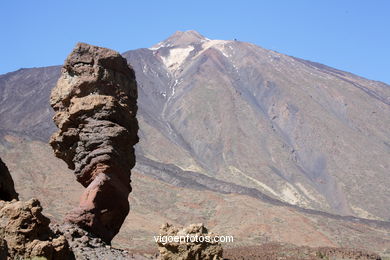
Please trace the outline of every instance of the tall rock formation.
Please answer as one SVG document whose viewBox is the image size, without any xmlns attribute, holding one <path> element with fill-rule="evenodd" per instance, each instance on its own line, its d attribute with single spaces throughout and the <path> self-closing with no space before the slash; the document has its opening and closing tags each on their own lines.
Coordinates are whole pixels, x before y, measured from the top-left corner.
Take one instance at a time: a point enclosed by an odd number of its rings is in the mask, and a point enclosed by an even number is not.
<svg viewBox="0 0 390 260">
<path fill-rule="evenodd" d="M 86 189 L 81 198 L 80 206 L 67 215 L 67 220 L 100 237 L 109 243 L 118 232 L 129 211 L 128 195 L 131 191 L 130 178 L 130 171 L 135 165 L 134 145 L 138 142 L 138 125 L 136 117 L 137 107 L 137 86 L 133 69 L 129 67 L 126 60 L 118 53 L 112 50 L 82 43 L 78 43 L 66 60 L 56 87 L 52 90 L 50 102 L 55 112 L 53 119 L 59 130 L 51 138 L 50 143 L 56 156 L 64 160 L 70 169 L 74 170 L 77 179 Z"/>
<path fill-rule="evenodd" d="M 9 201 L 13 200 L 14 199 L 18 199 L 18 195 L 15 190 L 13 180 L 6 165 L 5 164 L 0 157 L 0 200 Z"/>
</svg>

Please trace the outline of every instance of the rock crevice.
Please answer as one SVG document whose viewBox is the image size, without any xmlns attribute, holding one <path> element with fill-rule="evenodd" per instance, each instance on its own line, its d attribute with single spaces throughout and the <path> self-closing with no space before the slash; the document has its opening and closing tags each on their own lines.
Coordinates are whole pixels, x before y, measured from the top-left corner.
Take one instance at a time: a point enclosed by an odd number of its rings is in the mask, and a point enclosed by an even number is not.
<svg viewBox="0 0 390 260">
<path fill-rule="evenodd" d="M 9 201 L 10 201 L 14 199 L 18 200 L 18 193 L 15 191 L 14 184 L 13 180 L 9 171 L 7 167 L 0 157 L 0 200 Z"/>
</svg>

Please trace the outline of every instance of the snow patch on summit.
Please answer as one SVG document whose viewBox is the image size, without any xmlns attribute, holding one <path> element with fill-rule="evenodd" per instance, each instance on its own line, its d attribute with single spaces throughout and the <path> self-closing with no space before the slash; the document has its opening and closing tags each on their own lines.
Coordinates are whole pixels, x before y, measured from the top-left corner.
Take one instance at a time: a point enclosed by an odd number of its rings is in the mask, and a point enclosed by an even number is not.
<svg viewBox="0 0 390 260">
<path fill-rule="evenodd" d="M 159 42 L 159 43 L 154 46 L 153 46 L 147 49 L 154 51 L 157 50 L 161 48 L 167 47 L 171 47 L 171 44 L 167 43 L 167 44 L 164 42 Z"/>
<path fill-rule="evenodd" d="M 190 53 L 190 52 L 194 50 L 194 47 L 190 45 L 191 46 L 189 46 L 185 48 L 174 48 L 169 50 L 169 55 L 165 56 L 167 57 L 161 56 L 161 57 L 165 65 L 170 71 L 174 71 L 178 69 L 179 68 Z"/>
<path fill-rule="evenodd" d="M 231 57 L 231 54 L 227 53 L 232 51 L 232 47 L 228 50 L 226 49 L 226 45 L 230 43 L 232 41 L 222 40 L 206 40 L 202 45 L 202 50 L 196 54 L 193 58 L 194 59 L 195 59 L 199 56 L 205 51 L 210 48 L 214 48 L 220 51 L 224 56 L 228 58 Z"/>
</svg>

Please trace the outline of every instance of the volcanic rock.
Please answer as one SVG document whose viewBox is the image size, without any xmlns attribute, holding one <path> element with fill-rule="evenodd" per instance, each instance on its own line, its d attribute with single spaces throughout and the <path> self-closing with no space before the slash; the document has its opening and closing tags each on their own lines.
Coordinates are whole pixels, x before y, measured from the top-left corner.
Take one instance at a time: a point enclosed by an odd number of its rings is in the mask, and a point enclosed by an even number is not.
<svg viewBox="0 0 390 260">
<path fill-rule="evenodd" d="M 67 240 L 72 251 L 76 259 L 85 260 L 115 259 L 118 260 L 142 260 L 151 259 L 144 256 L 140 254 L 131 253 L 125 250 L 115 248 L 108 245 L 103 241 L 99 238 L 88 232 L 73 224 L 67 223 L 62 224 L 56 224 L 51 226 L 51 227 L 55 234 L 63 234 Z"/>
<path fill-rule="evenodd" d="M 49 227 L 50 220 L 42 214 L 42 208 L 38 199 L 31 199 L 26 202 L 12 200 L 14 201 L 10 202 L 0 201 L 0 259 L 7 259 L 2 258 L 7 250 L 9 259 L 24 259 L 39 256 L 48 259 L 72 259 L 72 255 L 65 237 L 61 235 L 55 235 Z"/>
<path fill-rule="evenodd" d="M 215 236 L 206 229 L 203 224 L 192 224 L 187 227 L 179 229 L 169 224 L 165 224 L 160 229 L 160 238 L 157 243 L 159 248 L 160 256 L 161 260 L 190 260 L 194 259 L 215 260 L 222 259 L 223 250 L 221 245 L 213 240 Z M 176 237 L 176 241 L 169 241 Z M 206 241 L 206 237 L 209 237 L 209 241 Z"/>
<path fill-rule="evenodd" d="M 138 123 L 136 118 L 137 106 L 137 86 L 133 69 L 129 67 L 126 60 L 118 53 L 112 50 L 82 43 L 78 43 L 66 60 L 56 87 L 52 90 L 50 102 L 55 112 L 53 119 L 59 130 L 51 138 L 50 143 L 56 156 L 64 160 L 70 169 L 74 170 L 77 179 L 86 189 L 81 198 L 79 207 L 67 216 L 67 220 L 101 237 L 104 241 L 109 243 L 118 232 L 129 211 L 128 195 L 131 191 L 130 181 L 131 169 L 135 164 L 134 146 L 138 141 Z"/>
<path fill-rule="evenodd" d="M 18 200 L 18 195 L 15 190 L 13 180 L 6 165 L 5 164 L 0 157 L 0 200 L 9 201 L 13 200 L 14 199 Z"/>
<path fill-rule="evenodd" d="M 6 240 L 5 240 L 1 238 L 0 241 L 0 260 L 5 260 L 7 259 L 8 249 Z"/>
</svg>

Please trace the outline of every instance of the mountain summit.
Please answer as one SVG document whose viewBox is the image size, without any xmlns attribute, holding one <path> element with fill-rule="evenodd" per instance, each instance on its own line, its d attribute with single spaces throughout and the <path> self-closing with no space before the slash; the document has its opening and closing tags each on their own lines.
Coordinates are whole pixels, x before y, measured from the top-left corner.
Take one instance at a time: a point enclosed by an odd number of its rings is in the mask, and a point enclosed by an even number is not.
<svg viewBox="0 0 390 260">
<path fill-rule="evenodd" d="M 164 47 L 185 46 L 190 44 L 199 43 L 204 41 L 207 39 L 196 31 L 192 30 L 188 30 L 190 31 L 178 31 L 165 40 L 153 46 L 151 49 L 157 49 L 163 47 Z"/>
</svg>

